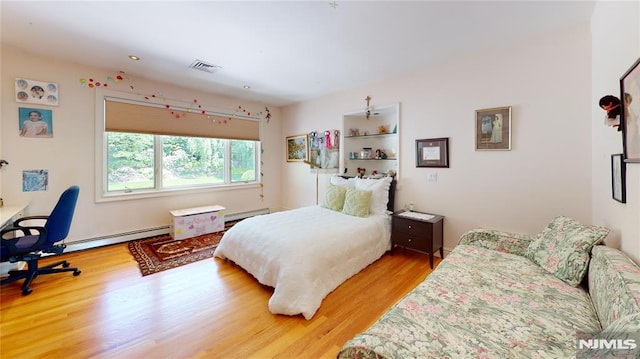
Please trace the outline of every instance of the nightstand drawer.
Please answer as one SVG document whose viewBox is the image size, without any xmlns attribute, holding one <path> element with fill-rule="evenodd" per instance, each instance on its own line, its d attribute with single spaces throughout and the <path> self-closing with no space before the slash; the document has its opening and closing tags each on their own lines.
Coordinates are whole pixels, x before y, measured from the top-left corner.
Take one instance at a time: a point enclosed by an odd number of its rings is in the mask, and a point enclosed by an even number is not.
<svg viewBox="0 0 640 359">
<path fill-rule="evenodd" d="M 428 253 L 432 252 L 428 247 L 430 243 L 424 239 L 424 235 L 414 235 L 399 231 L 395 231 L 392 235 L 392 243 L 399 246 L 408 248 Z"/>
<path fill-rule="evenodd" d="M 429 231 L 430 223 L 419 221 L 414 220 L 406 218 L 393 217 L 393 227 L 394 231 L 399 232 L 405 233 L 411 235 L 425 235 Z"/>
</svg>

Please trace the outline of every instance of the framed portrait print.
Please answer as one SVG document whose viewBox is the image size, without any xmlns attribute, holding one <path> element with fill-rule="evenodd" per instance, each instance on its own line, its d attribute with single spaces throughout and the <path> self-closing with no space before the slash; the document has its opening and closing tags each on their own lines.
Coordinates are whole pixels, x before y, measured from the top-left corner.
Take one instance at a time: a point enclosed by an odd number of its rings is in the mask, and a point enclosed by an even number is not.
<svg viewBox="0 0 640 359">
<path fill-rule="evenodd" d="M 625 163 L 623 159 L 623 154 L 612 154 L 611 157 L 611 164 L 612 186 L 612 198 L 617 201 L 622 203 L 626 203 L 626 182 L 625 184 L 626 172 Z"/>
<path fill-rule="evenodd" d="M 432 139 L 426 139 L 416 140 L 416 167 L 442 167 L 449 168 L 448 150 L 448 138 L 434 138 Z"/>
<path fill-rule="evenodd" d="M 640 163 L 640 59 L 638 59 L 625 74 L 621 77 L 620 82 L 621 95 L 620 99 L 623 106 L 623 110 L 621 114 L 621 123 L 623 127 L 623 142 L 625 162 L 634 163 Z"/>
<path fill-rule="evenodd" d="M 53 137 L 53 121 L 52 110 L 48 109 L 22 107 L 18 107 L 18 118 L 19 136 L 23 137 L 44 138 L 49 138 Z"/>
<path fill-rule="evenodd" d="M 21 78 L 17 78 L 15 82 L 15 98 L 18 103 L 28 103 L 54 106 L 58 106 L 59 98 L 58 86 L 56 83 L 31 80 Z"/>
<path fill-rule="evenodd" d="M 475 150 L 511 150 L 511 115 L 512 111 L 510 106 L 504 107 L 484 109 L 475 111 Z"/>
<path fill-rule="evenodd" d="M 305 133 L 305 135 L 301 135 L 287 136 L 286 138 L 287 162 L 301 162 L 308 161 L 309 152 L 308 145 L 308 137 Z"/>
</svg>

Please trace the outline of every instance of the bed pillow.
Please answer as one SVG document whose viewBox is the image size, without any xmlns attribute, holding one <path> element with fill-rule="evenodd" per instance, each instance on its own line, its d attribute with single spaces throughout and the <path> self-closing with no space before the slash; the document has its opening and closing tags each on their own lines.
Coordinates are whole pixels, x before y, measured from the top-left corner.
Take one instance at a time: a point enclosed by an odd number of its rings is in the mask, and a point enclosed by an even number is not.
<svg viewBox="0 0 640 359">
<path fill-rule="evenodd" d="M 346 192 L 347 188 L 342 186 L 334 185 L 330 183 L 326 189 L 324 198 L 321 206 L 335 211 L 342 211 L 345 199 Z"/>
<path fill-rule="evenodd" d="M 347 188 L 355 188 L 355 182 L 356 178 L 344 178 L 340 176 L 336 175 L 334 175 L 330 177 L 330 184 Z"/>
<path fill-rule="evenodd" d="M 363 190 L 359 190 L 351 188 L 347 188 L 346 191 L 344 204 L 342 212 L 349 215 L 361 217 L 367 217 L 369 213 L 370 204 L 372 196 L 372 191 Z"/>
<path fill-rule="evenodd" d="M 385 214 L 387 211 L 387 206 L 389 198 L 389 191 L 393 177 L 385 177 L 381 179 L 368 179 L 356 178 L 355 183 L 355 188 L 359 190 L 367 190 L 372 191 L 372 197 L 370 207 L 370 213 L 375 214 Z"/>
<path fill-rule="evenodd" d="M 587 270 L 592 247 L 602 241 L 610 231 L 606 228 L 595 226 L 583 225 L 572 219 L 562 216 L 553 219 L 541 233 L 530 243 L 525 255 L 541 267 L 566 283 L 575 287 L 580 284 Z"/>
</svg>

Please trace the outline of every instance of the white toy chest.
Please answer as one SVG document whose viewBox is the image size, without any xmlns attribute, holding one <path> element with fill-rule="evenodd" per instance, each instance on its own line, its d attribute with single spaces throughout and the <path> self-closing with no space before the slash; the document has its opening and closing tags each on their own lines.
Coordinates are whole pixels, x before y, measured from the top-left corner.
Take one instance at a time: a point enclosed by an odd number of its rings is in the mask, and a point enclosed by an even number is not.
<svg viewBox="0 0 640 359">
<path fill-rule="evenodd" d="M 218 232 L 223 230 L 225 225 L 224 216 L 225 207 L 217 205 L 209 206 L 175 210 L 170 211 L 172 218 L 170 229 L 170 234 L 174 240 L 180 240 L 210 233 Z"/>
</svg>

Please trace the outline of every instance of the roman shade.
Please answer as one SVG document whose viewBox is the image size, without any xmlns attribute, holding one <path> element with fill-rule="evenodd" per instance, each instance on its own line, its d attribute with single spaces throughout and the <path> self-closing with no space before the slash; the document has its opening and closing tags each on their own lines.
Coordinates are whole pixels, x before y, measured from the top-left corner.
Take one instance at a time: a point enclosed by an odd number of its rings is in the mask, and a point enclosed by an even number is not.
<svg viewBox="0 0 640 359">
<path fill-rule="evenodd" d="M 189 109 L 168 108 L 162 105 L 154 104 L 138 104 L 124 100 L 105 97 L 105 131 L 124 132 L 179 136 L 201 137 L 259 141 L 260 137 L 259 130 L 259 120 L 240 118 L 234 115 L 224 116 L 207 112 L 201 115 L 200 110 L 191 113 Z"/>
</svg>

